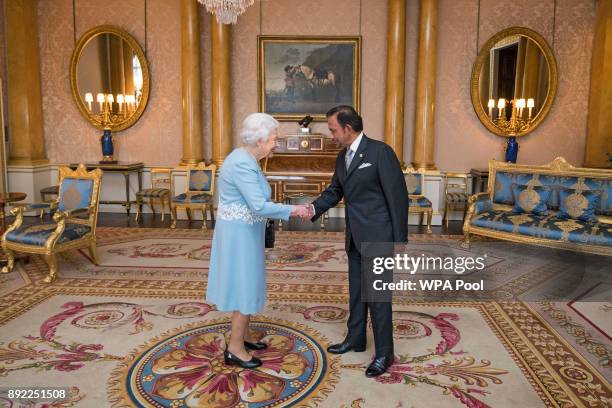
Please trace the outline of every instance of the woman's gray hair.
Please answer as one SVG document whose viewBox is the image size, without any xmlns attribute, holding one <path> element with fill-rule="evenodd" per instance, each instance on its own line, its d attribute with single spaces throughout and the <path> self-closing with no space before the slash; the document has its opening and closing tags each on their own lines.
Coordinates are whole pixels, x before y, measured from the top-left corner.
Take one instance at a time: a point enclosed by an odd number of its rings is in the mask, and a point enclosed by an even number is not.
<svg viewBox="0 0 612 408">
<path fill-rule="evenodd" d="M 259 140 L 266 142 L 271 133 L 279 126 L 279 122 L 271 116 L 265 113 L 253 113 L 246 117 L 242 124 L 242 127 L 240 131 L 240 139 L 243 144 L 250 146 L 255 146 Z"/>
</svg>

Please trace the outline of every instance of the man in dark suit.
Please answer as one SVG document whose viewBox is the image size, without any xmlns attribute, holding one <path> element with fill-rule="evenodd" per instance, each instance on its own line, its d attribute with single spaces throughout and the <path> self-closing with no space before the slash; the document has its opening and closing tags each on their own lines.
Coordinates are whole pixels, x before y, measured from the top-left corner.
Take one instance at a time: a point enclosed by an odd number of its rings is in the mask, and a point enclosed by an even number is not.
<svg viewBox="0 0 612 408">
<path fill-rule="evenodd" d="M 326 211 L 336 206 L 341 199 L 345 198 L 346 248 L 349 262 L 349 281 L 350 311 L 347 336 L 342 343 L 332 345 L 328 349 L 329 353 L 342 354 L 349 351 L 362 352 L 366 347 L 366 327 L 368 310 L 370 311 L 375 342 L 376 356 L 365 372 L 367 377 L 382 375 L 393 362 L 393 333 L 391 301 L 375 302 L 361 295 L 369 290 L 363 286 L 369 281 L 363 274 L 371 274 L 373 270 L 362 269 L 362 243 L 390 243 L 407 241 L 408 195 L 401 166 L 393 150 L 387 144 L 364 136 L 362 119 L 352 107 L 342 105 L 331 109 L 327 114 L 328 126 L 334 140 L 344 147 L 337 157 L 335 170 L 330 186 L 312 204 L 313 222 Z"/>
</svg>

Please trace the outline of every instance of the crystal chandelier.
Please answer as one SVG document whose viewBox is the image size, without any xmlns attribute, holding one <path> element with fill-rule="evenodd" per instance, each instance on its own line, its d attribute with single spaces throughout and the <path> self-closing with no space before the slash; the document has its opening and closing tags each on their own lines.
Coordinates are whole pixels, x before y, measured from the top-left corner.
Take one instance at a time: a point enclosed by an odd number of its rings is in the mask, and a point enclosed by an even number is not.
<svg viewBox="0 0 612 408">
<path fill-rule="evenodd" d="M 207 11 L 214 14 L 218 22 L 222 24 L 236 24 L 238 15 L 244 13 L 247 8 L 253 4 L 254 0 L 197 0 L 206 7 Z"/>
</svg>

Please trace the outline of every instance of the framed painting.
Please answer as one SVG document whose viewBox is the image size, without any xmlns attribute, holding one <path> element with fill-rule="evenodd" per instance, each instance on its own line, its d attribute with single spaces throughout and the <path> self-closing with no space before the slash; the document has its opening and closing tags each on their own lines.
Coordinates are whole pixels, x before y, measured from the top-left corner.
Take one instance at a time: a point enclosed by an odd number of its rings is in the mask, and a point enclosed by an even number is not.
<svg viewBox="0 0 612 408">
<path fill-rule="evenodd" d="M 295 137 L 288 137 L 286 140 L 286 149 L 289 150 L 299 150 L 299 138 Z"/>
<path fill-rule="evenodd" d="M 311 115 L 315 121 L 324 121 L 326 112 L 333 107 L 341 104 L 353 106 L 359 113 L 360 109 L 360 80 L 361 36 L 344 37 L 328 36 L 258 36 L 258 89 L 259 111 L 270 114 L 280 121 L 296 121 L 307 115 Z"/>
</svg>

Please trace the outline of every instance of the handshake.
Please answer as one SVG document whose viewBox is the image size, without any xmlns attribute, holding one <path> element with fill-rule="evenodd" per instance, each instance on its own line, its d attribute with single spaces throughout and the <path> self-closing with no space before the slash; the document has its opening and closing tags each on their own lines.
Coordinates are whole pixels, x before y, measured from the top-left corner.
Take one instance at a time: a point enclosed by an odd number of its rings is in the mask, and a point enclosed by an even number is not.
<svg viewBox="0 0 612 408">
<path fill-rule="evenodd" d="M 306 204 L 302 205 L 296 205 L 292 206 L 291 216 L 295 217 L 299 217 L 305 219 L 309 219 L 313 217 L 314 215 L 314 207 L 310 204 Z"/>
</svg>

